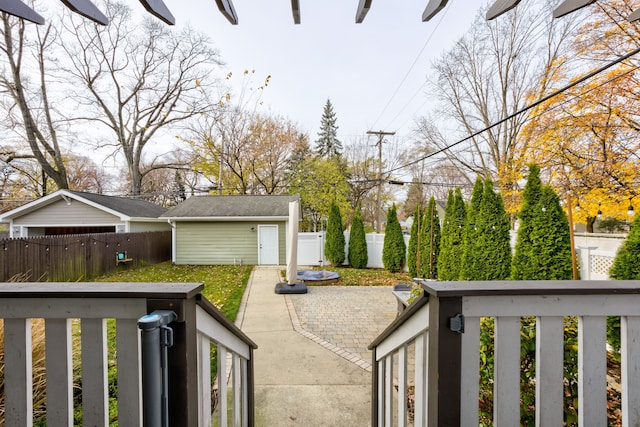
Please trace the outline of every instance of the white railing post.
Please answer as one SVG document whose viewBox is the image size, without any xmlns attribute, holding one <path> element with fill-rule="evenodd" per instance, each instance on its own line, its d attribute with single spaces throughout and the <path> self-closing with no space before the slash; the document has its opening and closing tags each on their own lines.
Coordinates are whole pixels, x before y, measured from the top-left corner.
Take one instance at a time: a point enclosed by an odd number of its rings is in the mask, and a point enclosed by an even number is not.
<svg viewBox="0 0 640 427">
<path fill-rule="evenodd" d="M 496 425 L 519 425 L 521 416 L 521 322 L 524 317 L 536 317 L 534 364 L 537 370 L 527 389 L 535 390 L 535 422 L 537 426 L 562 425 L 564 419 L 565 317 L 577 317 L 578 424 L 582 426 L 606 425 L 611 414 L 607 414 L 607 337 L 606 320 L 608 316 L 621 316 L 621 378 L 622 426 L 640 425 L 640 281 L 522 281 L 518 282 L 422 282 L 428 295 L 407 308 L 370 346 L 376 363 L 374 370 L 373 426 L 387 425 L 392 422 L 404 426 L 405 382 L 404 370 L 412 361 L 404 359 L 407 345 L 415 345 L 415 412 L 414 425 L 475 425 L 479 423 L 480 391 L 490 393 L 493 383 L 493 415 L 486 413 L 487 406 L 483 403 L 483 421 Z M 493 373 L 480 373 L 480 348 L 493 348 Z M 480 329 L 483 317 L 494 320 L 493 343 L 488 339 L 493 331 Z M 389 383 L 398 383 L 397 402 L 390 401 Z M 459 345 L 451 334 L 462 324 L 464 328 Z M 399 405 L 393 413 L 395 419 L 388 415 L 393 404 Z M 454 302 L 458 297 L 461 301 L 459 306 Z"/>
<path fill-rule="evenodd" d="M 621 348 L 622 362 L 621 366 L 622 394 L 622 412 L 623 416 L 622 423 L 623 426 L 635 426 L 640 425 L 640 316 L 622 316 L 621 321 Z"/>
<path fill-rule="evenodd" d="M 207 426 L 211 425 L 213 409 L 211 403 L 211 395 L 210 364 L 206 359 L 210 357 L 209 349 L 212 343 L 217 347 L 217 392 L 217 425 L 228 425 L 229 420 L 234 427 L 252 426 L 254 422 L 253 399 L 253 349 L 258 347 L 251 341 L 232 323 L 228 320 L 206 300 L 200 299 L 195 311 L 195 321 L 198 338 L 198 411 L 200 415 L 199 426 Z"/>
<path fill-rule="evenodd" d="M 29 427 L 33 425 L 32 414 L 32 352 L 31 329 L 31 319 L 17 318 L 12 318 L 4 320 L 4 342 L 5 360 L 4 379 L 5 401 L 5 427 L 12 427 L 25 426 Z"/>
</svg>

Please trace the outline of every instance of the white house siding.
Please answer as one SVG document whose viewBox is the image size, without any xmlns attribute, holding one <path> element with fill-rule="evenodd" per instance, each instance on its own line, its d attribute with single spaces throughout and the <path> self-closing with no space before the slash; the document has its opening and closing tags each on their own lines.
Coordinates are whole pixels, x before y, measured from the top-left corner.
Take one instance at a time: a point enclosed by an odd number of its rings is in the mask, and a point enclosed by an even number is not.
<svg viewBox="0 0 640 427">
<path fill-rule="evenodd" d="M 54 226 L 58 225 L 63 226 L 90 225 L 115 225 L 121 222 L 119 218 L 113 215 L 74 200 L 69 204 L 63 200 L 59 200 L 47 206 L 30 213 L 20 216 L 13 221 L 13 225 L 36 226 Z"/>
<path fill-rule="evenodd" d="M 286 264 L 286 227 L 284 222 L 176 222 L 175 264 L 213 265 L 226 264 L 258 264 L 258 225 L 273 224 L 278 224 L 279 236 L 279 256 L 281 265 Z"/>
</svg>

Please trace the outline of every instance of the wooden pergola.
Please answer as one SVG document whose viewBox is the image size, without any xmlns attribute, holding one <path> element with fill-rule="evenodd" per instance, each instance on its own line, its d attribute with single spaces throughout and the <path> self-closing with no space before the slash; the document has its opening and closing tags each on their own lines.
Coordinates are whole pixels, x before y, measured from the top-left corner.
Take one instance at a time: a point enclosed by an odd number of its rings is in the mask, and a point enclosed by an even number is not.
<svg viewBox="0 0 640 427">
<path fill-rule="evenodd" d="M 61 0 L 69 9 L 101 25 L 108 25 L 108 18 L 89 0 Z M 34 23 L 44 24 L 44 18 L 34 10 L 19 0 L 0 0 L 0 10 Z M 175 24 L 175 18 L 162 0 L 139 0 L 147 11 L 169 25 Z M 565 0 L 553 11 L 553 17 L 557 18 L 568 14 L 593 3 L 598 0 Z M 521 0 L 496 0 L 487 12 L 486 19 L 491 20 L 517 6 Z M 238 18 L 232 0 L 215 0 L 218 9 L 229 22 L 234 25 L 238 25 Z M 429 0 L 422 16 L 423 22 L 429 21 L 445 7 L 449 0 Z M 373 0 L 358 0 L 355 23 L 362 23 L 371 7 Z M 294 24 L 301 24 L 300 0 L 291 0 L 291 7 Z M 633 21 L 640 19 L 640 10 L 636 10 L 626 19 Z"/>
</svg>

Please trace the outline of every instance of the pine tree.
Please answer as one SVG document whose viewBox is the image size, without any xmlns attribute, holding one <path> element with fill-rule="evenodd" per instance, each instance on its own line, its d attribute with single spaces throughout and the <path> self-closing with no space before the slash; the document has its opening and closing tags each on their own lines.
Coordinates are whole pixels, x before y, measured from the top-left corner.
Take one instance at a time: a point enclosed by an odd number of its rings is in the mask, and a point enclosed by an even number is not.
<svg viewBox="0 0 640 427">
<path fill-rule="evenodd" d="M 475 222 L 477 241 L 474 246 L 475 254 L 475 264 L 470 280 L 505 280 L 510 277 L 512 253 L 510 243 L 510 224 L 501 195 L 494 192 L 492 180 L 486 179 L 484 185 L 484 189 L 480 206 L 480 210 Z"/>
<path fill-rule="evenodd" d="M 437 210 L 435 198 L 431 197 L 425 211 L 421 226 L 420 241 L 421 263 L 418 275 L 423 278 L 434 279 L 438 278 L 438 273 L 437 262 L 440 250 L 440 241 L 441 231 L 439 217 Z"/>
<path fill-rule="evenodd" d="M 419 235 L 422 216 L 422 209 L 420 204 L 416 204 L 413 216 L 413 221 L 410 232 L 410 238 L 408 246 L 408 251 L 407 260 L 409 273 L 413 277 L 418 277 L 419 263 L 421 260 L 418 253 L 419 243 Z"/>
<path fill-rule="evenodd" d="M 352 222 L 349 237 L 349 247 L 348 251 L 349 263 L 353 268 L 362 269 L 367 268 L 368 256 L 366 238 L 363 221 L 360 209 L 358 208 Z"/>
<path fill-rule="evenodd" d="M 526 265 L 521 271 L 523 280 L 572 280 L 573 274 L 571 248 L 569 226 L 567 217 L 561 206 L 559 197 L 551 186 L 542 186 L 539 199 L 533 210 L 531 218 L 530 249 Z"/>
<path fill-rule="evenodd" d="M 445 281 L 454 281 L 459 280 L 463 248 L 463 232 L 466 219 L 466 211 L 464 202 L 462 196 L 461 190 L 459 188 L 454 191 L 450 191 L 445 211 L 440 248 L 440 254 L 438 260 L 438 279 Z"/>
<path fill-rule="evenodd" d="M 400 224 L 398 220 L 397 213 L 395 205 L 392 205 L 388 211 L 386 224 L 382 258 L 383 264 L 386 270 L 390 272 L 400 272 L 404 265 L 406 257 L 406 247 Z"/>
<path fill-rule="evenodd" d="M 333 266 L 340 267 L 345 260 L 345 243 L 344 232 L 340 210 L 336 203 L 332 203 L 330 209 L 327 227 L 325 247 L 324 249 L 326 257 Z"/>
<path fill-rule="evenodd" d="M 174 177 L 174 182 L 172 186 L 171 193 L 171 200 L 170 202 L 173 207 L 186 199 L 186 190 L 180 174 L 176 169 Z"/>
<path fill-rule="evenodd" d="M 529 166 L 529 173 L 527 178 L 527 182 L 524 188 L 522 208 L 518 214 L 519 221 L 519 225 L 514 258 L 512 262 L 511 275 L 511 280 L 520 280 L 524 279 L 524 271 L 527 267 L 532 248 L 532 241 L 531 234 L 535 213 L 535 208 L 540 198 L 542 186 L 540 178 L 540 169 L 537 165 L 533 164 Z"/>
<path fill-rule="evenodd" d="M 330 100 L 328 99 L 324 107 L 318 139 L 316 141 L 316 150 L 318 157 L 325 158 L 340 158 L 342 154 L 342 143 L 337 138 L 337 131 L 338 127 L 336 124 L 337 118 Z"/>
<path fill-rule="evenodd" d="M 463 229 L 463 252 L 459 280 L 473 280 L 473 273 L 476 267 L 477 259 L 477 253 L 478 232 L 476 226 L 476 222 L 480 211 L 480 207 L 484 190 L 484 185 L 481 177 L 477 177 L 474 186 L 471 199 L 467 211 L 467 217 L 465 225 Z"/>
</svg>

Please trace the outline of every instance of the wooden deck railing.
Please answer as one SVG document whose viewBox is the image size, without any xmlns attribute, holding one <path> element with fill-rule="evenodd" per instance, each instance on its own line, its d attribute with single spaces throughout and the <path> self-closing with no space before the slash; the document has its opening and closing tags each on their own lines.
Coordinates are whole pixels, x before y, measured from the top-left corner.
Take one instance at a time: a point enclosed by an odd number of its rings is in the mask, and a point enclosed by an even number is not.
<svg viewBox="0 0 640 427">
<path fill-rule="evenodd" d="M 202 284 L 183 283 L 0 283 L 0 317 L 4 322 L 4 406 L 4 426 L 29 426 L 33 424 L 32 319 L 44 319 L 46 356 L 46 424 L 54 426 L 72 426 L 74 409 L 73 350 L 74 335 L 80 334 L 80 353 L 82 393 L 81 401 L 83 425 L 109 426 L 108 365 L 108 352 L 107 319 L 115 319 L 115 347 L 117 375 L 117 420 L 120 427 L 144 425 L 142 405 L 143 397 L 140 334 L 137 323 L 139 318 L 156 310 L 173 310 L 179 319 L 172 323 L 174 342 L 169 351 L 169 425 L 192 426 L 211 426 L 211 343 L 218 348 L 218 372 L 225 373 L 218 382 L 223 410 L 218 411 L 220 425 L 227 425 L 227 394 L 231 397 L 231 416 L 236 426 L 253 426 L 253 351 L 257 346 L 249 339 L 200 294 Z M 232 355 L 232 384 L 226 384 L 226 354 Z M 80 323 L 78 332 L 73 323 Z"/>
<path fill-rule="evenodd" d="M 515 282 L 421 282 L 426 293 L 412 305 L 372 343 L 374 380 L 372 426 L 405 426 L 412 421 L 415 426 L 435 426 L 446 425 L 477 426 L 479 421 L 480 347 L 480 319 L 487 316 L 494 319 L 493 425 L 520 425 L 521 317 L 536 316 L 535 391 L 535 410 L 536 426 L 563 426 L 564 388 L 564 318 L 572 315 L 578 317 L 578 423 L 582 426 L 607 426 L 607 316 L 621 316 L 621 386 L 622 426 L 640 426 L 640 281 L 520 281 Z"/>
</svg>

